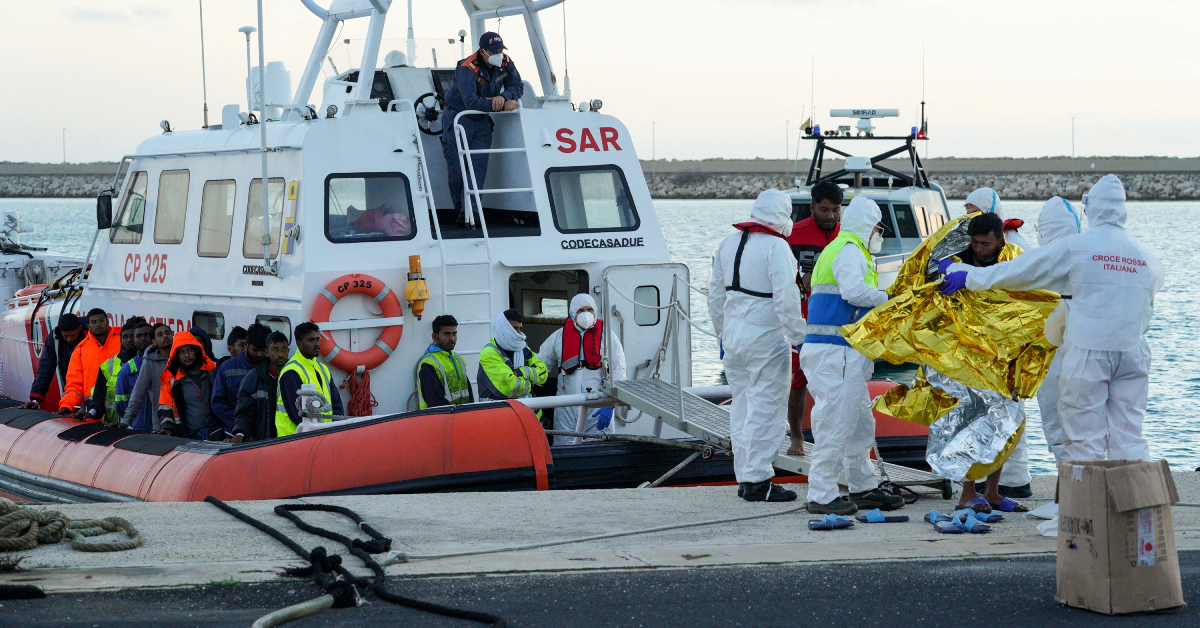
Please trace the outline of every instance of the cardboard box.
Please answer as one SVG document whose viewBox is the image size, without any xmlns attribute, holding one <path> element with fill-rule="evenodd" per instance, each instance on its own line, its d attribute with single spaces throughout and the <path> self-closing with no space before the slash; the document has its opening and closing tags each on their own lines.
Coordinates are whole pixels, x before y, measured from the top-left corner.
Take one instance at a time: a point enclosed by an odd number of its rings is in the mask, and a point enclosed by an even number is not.
<svg viewBox="0 0 1200 628">
<path fill-rule="evenodd" d="M 1058 491 L 1060 504 L 1057 556 L 1057 602 L 1106 614 L 1122 614 L 1161 611 L 1185 606 L 1170 505 L 1180 500 L 1166 460 L 1150 462 L 1136 461 L 1098 460 L 1061 463 L 1059 471 Z"/>
</svg>

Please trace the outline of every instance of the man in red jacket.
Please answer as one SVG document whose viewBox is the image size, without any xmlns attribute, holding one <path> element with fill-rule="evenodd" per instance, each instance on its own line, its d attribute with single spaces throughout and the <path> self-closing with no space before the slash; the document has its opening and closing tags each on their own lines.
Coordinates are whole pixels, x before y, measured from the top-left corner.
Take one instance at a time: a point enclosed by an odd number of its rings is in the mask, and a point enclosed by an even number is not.
<svg viewBox="0 0 1200 628">
<path fill-rule="evenodd" d="M 839 233 L 841 208 L 844 193 L 838 185 L 828 180 L 814 185 L 811 191 L 811 215 L 795 224 L 787 240 L 799 264 L 800 275 L 798 279 L 804 299 L 803 309 L 807 318 L 807 298 L 811 292 L 811 274 L 820 253 Z M 791 353 L 793 378 L 788 406 L 788 415 L 791 443 L 787 454 L 803 455 L 802 419 L 807 383 L 807 379 L 798 364 L 798 347 Z"/>
</svg>

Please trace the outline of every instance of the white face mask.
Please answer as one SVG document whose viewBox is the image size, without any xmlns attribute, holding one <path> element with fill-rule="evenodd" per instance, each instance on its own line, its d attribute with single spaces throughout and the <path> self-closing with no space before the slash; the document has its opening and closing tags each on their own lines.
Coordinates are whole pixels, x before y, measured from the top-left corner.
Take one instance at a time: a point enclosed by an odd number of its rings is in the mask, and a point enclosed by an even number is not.
<svg viewBox="0 0 1200 628">
<path fill-rule="evenodd" d="M 585 330 L 590 329 L 594 326 L 596 319 L 594 313 L 586 311 L 582 311 L 576 314 L 575 319 L 576 325 L 580 328 Z"/>
<path fill-rule="evenodd" d="M 496 67 L 502 66 L 504 58 L 504 53 L 498 53 L 493 55 L 489 55 L 487 58 L 488 63 Z"/>
<path fill-rule="evenodd" d="M 873 232 L 869 239 L 868 246 L 867 245 L 868 251 L 872 254 L 876 254 L 880 252 L 882 248 L 882 238 L 878 232 Z"/>
</svg>

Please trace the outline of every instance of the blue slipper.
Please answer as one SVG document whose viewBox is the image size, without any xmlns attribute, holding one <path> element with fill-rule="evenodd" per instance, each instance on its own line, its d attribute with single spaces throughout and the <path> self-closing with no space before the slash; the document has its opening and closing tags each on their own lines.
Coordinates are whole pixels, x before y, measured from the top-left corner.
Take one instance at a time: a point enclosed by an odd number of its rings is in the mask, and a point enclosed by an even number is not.
<svg viewBox="0 0 1200 628">
<path fill-rule="evenodd" d="M 854 526 L 854 521 L 847 517 L 828 514 L 821 519 L 810 520 L 808 526 L 810 530 L 831 530 L 848 528 Z"/>
<path fill-rule="evenodd" d="M 973 534 L 978 534 L 985 533 L 990 531 L 990 526 L 982 522 L 974 516 L 970 516 L 965 518 L 961 524 L 961 528 L 966 531 Z"/>
<path fill-rule="evenodd" d="M 880 509 L 877 508 L 868 512 L 864 515 L 859 515 L 855 517 L 859 522 L 868 523 L 888 523 L 905 522 L 909 521 L 909 517 L 905 515 L 901 515 L 885 516 Z"/>
<path fill-rule="evenodd" d="M 964 531 L 964 526 L 960 523 L 956 521 L 937 521 L 934 525 L 936 531 L 940 533 L 949 534 L 962 534 Z"/>
<path fill-rule="evenodd" d="M 940 522 L 947 522 L 953 520 L 954 517 L 938 512 L 940 511 L 932 510 L 924 516 L 923 520 L 928 523 L 935 524 L 935 525 Z"/>
<path fill-rule="evenodd" d="M 989 524 L 999 522 L 1004 520 L 1004 516 L 994 511 L 991 513 L 983 513 L 968 511 L 970 515 L 981 522 Z"/>
</svg>

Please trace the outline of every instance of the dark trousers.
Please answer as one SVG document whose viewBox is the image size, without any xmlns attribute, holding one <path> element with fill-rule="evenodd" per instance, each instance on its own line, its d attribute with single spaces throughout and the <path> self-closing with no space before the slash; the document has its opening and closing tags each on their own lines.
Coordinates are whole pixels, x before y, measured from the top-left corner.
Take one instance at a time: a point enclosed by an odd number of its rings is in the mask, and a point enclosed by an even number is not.
<svg viewBox="0 0 1200 628">
<path fill-rule="evenodd" d="M 441 142 L 447 166 L 449 186 L 455 209 L 463 214 L 463 175 L 459 162 L 457 141 L 452 127 L 454 118 L 457 113 L 447 108 L 443 113 Z M 459 120 L 465 131 L 470 149 L 487 149 L 491 147 L 493 123 L 490 117 L 478 116 L 465 116 Z M 488 160 L 488 154 L 471 155 L 475 176 L 475 185 L 481 189 L 486 179 Z M 473 199 L 471 205 L 476 205 Z"/>
</svg>

